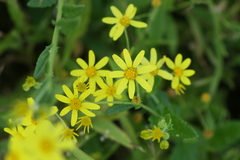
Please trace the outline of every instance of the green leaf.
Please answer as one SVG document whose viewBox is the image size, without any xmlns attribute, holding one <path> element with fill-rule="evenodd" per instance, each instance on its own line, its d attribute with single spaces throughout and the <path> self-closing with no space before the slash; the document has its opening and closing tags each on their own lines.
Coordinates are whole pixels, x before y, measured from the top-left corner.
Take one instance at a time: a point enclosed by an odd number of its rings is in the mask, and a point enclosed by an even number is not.
<svg viewBox="0 0 240 160">
<path fill-rule="evenodd" d="M 98 119 L 100 118 L 93 120 L 94 130 L 106 136 L 110 139 L 117 142 L 118 143 L 128 148 L 132 149 L 133 147 L 131 139 L 127 136 L 128 135 L 116 126 L 112 121 L 105 119 Z"/>
<path fill-rule="evenodd" d="M 208 142 L 210 147 L 212 147 L 214 150 L 219 149 L 224 149 L 240 140 L 240 121 L 229 121 L 217 126 L 214 131 L 212 139 L 211 138 Z"/>
<path fill-rule="evenodd" d="M 49 7 L 56 3 L 58 1 L 56 0 L 30 0 L 27 4 L 27 6 L 32 7 L 39 7 L 40 8 Z"/>
<path fill-rule="evenodd" d="M 60 31 L 65 35 L 67 35 L 71 33 L 75 30 L 76 30 L 80 20 L 77 18 L 73 19 L 61 19 L 61 20 L 57 22 L 57 26 L 61 27 L 60 28 Z"/>
<path fill-rule="evenodd" d="M 127 110 L 134 107 L 136 105 L 132 105 L 128 104 L 130 105 L 118 104 L 113 105 L 115 106 L 110 107 L 106 110 L 105 115 L 109 115 L 119 113 Z"/>
<path fill-rule="evenodd" d="M 49 47 L 48 45 L 40 55 L 38 58 L 35 69 L 33 77 L 36 79 L 43 75 L 44 74 L 47 67 L 47 66 L 49 59 L 49 55 L 50 55 L 49 51 L 51 48 L 51 44 Z"/>
<path fill-rule="evenodd" d="M 68 18 L 75 18 L 80 15 L 83 11 L 85 6 L 83 5 L 77 5 L 69 4 L 65 4 L 63 7 L 63 17 Z"/>
<path fill-rule="evenodd" d="M 76 147 L 72 150 L 71 151 L 75 157 L 79 160 L 81 159 L 88 160 L 94 160 L 94 159 L 85 153 L 81 150 L 78 148 Z"/>
<path fill-rule="evenodd" d="M 171 113 L 171 118 L 173 126 L 173 130 L 172 130 L 168 133 L 171 133 L 173 137 L 176 137 L 182 139 L 193 139 L 198 137 L 198 136 L 197 132 L 184 121 L 176 116 L 172 114 Z"/>
</svg>

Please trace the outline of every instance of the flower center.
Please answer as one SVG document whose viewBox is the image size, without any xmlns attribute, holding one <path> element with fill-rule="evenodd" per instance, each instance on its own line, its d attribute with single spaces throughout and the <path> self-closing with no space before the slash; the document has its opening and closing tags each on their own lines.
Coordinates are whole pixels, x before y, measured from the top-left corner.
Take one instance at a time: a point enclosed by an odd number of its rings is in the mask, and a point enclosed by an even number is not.
<svg viewBox="0 0 240 160">
<path fill-rule="evenodd" d="M 107 89 L 106 94 L 110 95 L 114 95 L 116 91 L 115 87 L 111 86 Z"/>
<path fill-rule="evenodd" d="M 175 67 L 174 70 L 174 75 L 177 77 L 181 77 L 183 73 L 183 70 L 179 67 Z"/>
<path fill-rule="evenodd" d="M 82 117 L 82 121 L 81 122 L 83 126 L 90 126 L 91 124 L 91 119 L 88 117 Z"/>
<path fill-rule="evenodd" d="M 93 66 L 91 66 L 87 68 L 86 71 L 86 75 L 90 78 L 94 77 L 96 74 L 96 68 Z"/>
<path fill-rule="evenodd" d="M 156 76 L 158 72 L 158 69 L 155 70 L 150 72 L 150 73 L 152 76 Z"/>
<path fill-rule="evenodd" d="M 159 139 L 160 141 L 160 139 L 163 135 L 162 131 L 158 128 L 154 130 L 153 129 L 152 135 L 154 139 Z"/>
<path fill-rule="evenodd" d="M 83 92 L 87 90 L 89 87 L 89 85 L 84 83 L 78 83 L 76 86 L 76 87 L 79 92 Z"/>
<path fill-rule="evenodd" d="M 39 145 L 41 146 L 39 146 L 41 151 L 46 154 L 51 153 L 52 153 L 54 149 L 54 145 L 51 140 L 50 142 L 49 139 L 42 139 Z"/>
<path fill-rule="evenodd" d="M 63 133 L 63 137 L 67 139 L 71 139 L 74 135 L 73 136 L 73 132 L 74 134 L 73 129 L 68 129 L 70 128 L 66 129 Z"/>
<path fill-rule="evenodd" d="M 130 67 L 131 68 L 127 68 L 124 73 L 125 78 L 127 78 L 129 80 L 133 80 L 137 77 L 138 73 L 136 68 Z"/>
<path fill-rule="evenodd" d="M 35 79 L 32 77 L 27 77 L 26 82 L 27 85 L 30 86 L 34 86 L 35 84 Z"/>
<path fill-rule="evenodd" d="M 80 99 L 76 98 L 72 99 L 70 102 L 70 106 L 72 110 L 77 110 L 81 107 L 82 101 Z"/>
<path fill-rule="evenodd" d="M 130 24 L 130 20 L 127 16 L 123 16 L 120 20 L 120 23 L 124 26 L 128 26 Z"/>
</svg>

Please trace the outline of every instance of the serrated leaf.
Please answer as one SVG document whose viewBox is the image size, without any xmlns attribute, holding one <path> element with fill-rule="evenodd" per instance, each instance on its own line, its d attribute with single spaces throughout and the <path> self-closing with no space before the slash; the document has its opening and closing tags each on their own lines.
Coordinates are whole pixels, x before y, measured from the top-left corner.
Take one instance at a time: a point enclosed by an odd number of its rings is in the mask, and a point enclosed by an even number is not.
<svg viewBox="0 0 240 160">
<path fill-rule="evenodd" d="M 125 132 L 124 132 L 111 121 L 107 119 L 101 119 L 97 118 L 99 119 L 93 120 L 93 122 L 94 130 L 106 136 L 110 139 L 117 142 L 118 143 L 128 148 L 133 148 L 131 139 L 129 138 Z"/>
<path fill-rule="evenodd" d="M 168 133 L 170 133 L 175 137 L 177 137 L 181 139 L 193 139 L 198 137 L 198 135 L 196 131 L 184 121 L 176 116 L 172 114 L 171 113 L 171 118 L 173 126 L 173 130 L 170 130 L 172 131 Z"/>
<path fill-rule="evenodd" d="M 119 113 L 127 110 L 134 107 L 136 105 L 127 105 L 121 104 L 117 104 L 113 106 L 108 108 L 105 113 L 105 115 L 109 115 Z"/>
<path fill-rule="evenodd" d="M 83 5 L 66 4 L 65 4 L 63 7 L 63 17 L 68 18 L 75 18 L 80 15 L 83 11 L 85 6 Z"/>
<path fill-rule="evenodd" d="M 35 7 L 40 8 L 49 7 L 56 3 L 58 1 L 56 0 L 30 0 L 27 4 L 27 6 L 31 7 Z"/>
<path fill-rule="evenodd" d="M 71 150 L 71 151 L 76 158 L 80 160 L 80 159 L 89 160 L 95 160 L 93 158 L 88 155 L 78 148 L 75 147 L 75 148 Z"/>
<path fill-rule="evenodd" d="M 229 121 L 217 126 L 213 133 L 214 134 L 212 138 L 208 142 L 210 147 L 214 148 L 215 149 L 223 149 L 236 142 L 240 139 L 240 121 Z"/>
<path fill-rule="evenodd" d="M 61 27 L 60 28 L 60 30 L 63 34 L 67 35 L 74 31 L 77 27 L 79 23 L 79 19 L 77 18 L 73 19 L 61 19 L 61 20 L 57 22 L 57 26 Z"/>
<path fill-rule="evenodd" d="M 44 74 L 47 67 L 47 65 L 49 61 L 49 55 L 50 55 L 49 51 L 51 48 L 51 44 L 49 47 L 48 45 L 40 55 L 38 58 L 35 69 L 33 77 L 36 79 L 43 75 Z"/>
</svg>

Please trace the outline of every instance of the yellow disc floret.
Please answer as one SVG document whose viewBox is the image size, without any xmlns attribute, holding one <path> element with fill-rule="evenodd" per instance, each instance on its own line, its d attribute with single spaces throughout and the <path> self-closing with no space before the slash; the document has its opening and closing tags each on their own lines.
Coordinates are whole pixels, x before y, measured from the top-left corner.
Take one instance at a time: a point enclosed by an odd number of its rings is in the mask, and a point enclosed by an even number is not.
<svg viewBox="0 0 240 160">
<path fill-rule="evenodd" d="M 128 26 L 130 24 L 130 20 L 129 17 L 125 16 L 123 16 L 120 20 L 120 24 L 122 24 L 124 26 Z"/>
<path fill-rule="evenodd" d="M 179 67 L 175 67 L 174 70 L 174 75 L 177 77 L 181 77 L 183 73 L 183 70 Z"/>
<path fill-rule="evenodd" d="M 127 68 L 124 72 L 125 79 L 126 78 L 129 80 L 134 80 L 138 75 L 137 69 L 132 67 Z"/>
<path fill-rule="evenodd" d="M 116 92 L 116 88 L 114 86 L 110 86 L 106 91 L 106 94 L 109 95 L 114 95 Z"/>
<path fill-rule="evenodd" d="M 81 107 L 82 101 L 80 99 L 76 98 L 72 99 L 70 102 L 70 106 L 72 110 L 77 110 Z"/>
<path fill-rule="evenodd" d="M 96 68 L 93 66 L 91 66 L 87 68 L 86 71 L 86 75 L 90 78 L 94 77 L 96 74 Z"/>
</svg>

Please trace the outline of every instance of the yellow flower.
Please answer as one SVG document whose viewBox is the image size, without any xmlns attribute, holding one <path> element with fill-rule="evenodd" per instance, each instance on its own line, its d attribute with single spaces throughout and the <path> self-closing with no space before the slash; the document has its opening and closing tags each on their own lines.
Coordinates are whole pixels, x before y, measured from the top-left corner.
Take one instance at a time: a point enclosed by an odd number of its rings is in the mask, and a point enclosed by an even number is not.
<svg viewBox="0 0 240 160">
<path fill-rule="evenodd" d="M 70 111 L 72 110 L 71 122 L 71 126 L 74 126 L 76 123 L 78 116 L 78 110 L 82 112 L 84 114 L 91 117 L 94 117 L 95 115 L 95 114 L 87 109 L 96 110 L 100 109 L 100 106 L 96 104 L 82 101 L 90 95 L 90 91 L 87 91 L 83 92 L 78 98 L 78 92 L 75 88 L 74 91 L 74 95 L 71 91 L 66 85 L 63 85 L 62 88 L 67 97 L 62 95 L 58 94 L 55 95 L 55 98 L 64 103 L 68 104 L 68 106 L 63 109 L 60 113 L 60 116 L 64 116 L 65 115 Z"/>
<path fill-rule="evenodd" d="M 63 152 L 67 150 L 71 150 L 74 146 L 72 142 L 68 141 L 60 141 L 61 136 L 61 132 L 50 123 L 51 122 L 46 121 L 42 121 L 38 126 L 36 129 L 36 134 L 28 139 L 30 140 L 26 142 L 28 147 L 27 149 L 29 150 L 33 157 L 32 159 L 47 160 L 64 160 Z"/>
<path fill-rule="evenodd" d="M 148 139 L 152 138 L 151 133 L 149 130 L 142 130 L 140 134 L 140 137 L 144 139 L 144 140 L 148 140 Z"/>
<path fill-rule="evenodd" d="M 149 138 L 153 138 L 152 141 L 156 140 L 157 138 L 159 144 L 160 142 L 161 137 L 163 137 L 164 136 L 162 130 L 159 128 L 155 126 L 154 125 L 154 130 L 150 130 L 149 128 L 150 133 L 151 131 L 151 136 L 149 136 Z"/>
<path fill-rule="evenodd" d="M 158 75 L 159 76 L 165 79 L 170 80 L 174 77 L 169 73 L 166 71 L 161 69 L 161 67 L 162 67 L 164 63 L 166 58 L 165 56 L 159 60 L 157 62 L 157 53 L 155 48 L 151 48 L 150 55 L 150 61 L 148 61 L 144 56 L 142 63 L 144 65 L 155 65 L 156 67 L 157 68 L 153 71 L 147 73 L 143 75 L 144 79 L 145 77 L 152 88 L 154 84 L 154 77 Z"/>
<path fill-rule="evenodd" d="M 70 74 L 73 76 L 80 77 L 85 82 L 88 78 L 89 80 L 90 90 L 93 92 L 91 93 L 95 92 L 96 88 L 96 83 L 100 85 L 103 83 L 104 83 L 101 77 L 105 77 L 109 72 L 108 70 L 99 70 L 107 64 L 109 59 L 108 57 L 103 57 L 95 66 L 95 55 L 93 51 L 91 50 L 89 51 L 88 60 L 88 65 L 83 59 L 79 58 L 78 57 L 76 61 L 78 64 L 82 69 L 76 69 L 71 71 Z"/>
<path fill-rule="evenodd" d="M 151 3 L 153 7 L 159 7 L 162 3 L 162 1 L 160 0 L 152 0 Z"/>
<path fill-rule="evenodd" d="M 84 135 L 85 133 L 86 127 L 87 129 L 88 134 L 89 132 L 90 125 L 92 129 L 93 127 L 90 117 L 84 116 L 85 117 L 80 117 L 77 119 L 81 119 L 76 123 L 78 124 L 79 123 L 81 124 L 77 127 L 76 131 L 77 130 L 82 126 L 84 126 Z"/>
<path fill-rule="evenodd" d="M 83 92 L 87 90 L 88 88 L 89 90 L 89 84 L 84 82 L 87 80 L 84 81 L 83 78 L 78 78 L 78 79 L 74 81 L 73 86 L 73 88 L 78 90 L 79 92 Z"/>
<path fill-rule="evenodd" d="M 152 65 L 148 65 L 140 67 L 139 66 L 139 65 L 142 61 L 145 53 L 143 50 L 138 54 L 134 61 L 132 61 L 132 60 L 127 49 L 124 49 L 123 51 L 125 63 L 119 56 L 115 55 L 112 56 L 115 62 L 123 71 L 114 71 L 109 73 L 109 76 L 113 78 L 123 78 L 120 80 L 116 93 L 120 95 L 128 84 L 128 90 L 129 98 L 132 99 L 133 99 L 135 92 L 135 84 L 136 82 L 140 84 L 147 92 L 151 92 L 152 88 L 151 87 L 146 80 L 143 79 L 140 75 L 145 73 L 150 72 L 156 69 L 156 66 Z"/>
<path fill-rule="evenodd" d="M 125 12 L 125 14 L 122 14 L 115 6 L 111 6 L 110 8 L 112 12 L 115 17 L 106 17 L 102 19 L 103 22 L 107 24 L 114 24 L 114 25 L 111 29 L 109 35 L 111 39 L 112 37 L 115 42 L 123 33 L 125 28 L 131 25 L 137 28 L 143 28 L 147 27 L 147 25 L 146 23 L 133 20 L 132 20 L 134 17 L 136 13 L 137 9 L 133 4 L 129 4 Z"/>
<path fill-rule="evenodd" d="M 113 79 L 109 77 L 106 77 L 106 84 L 99 86 L 101 87 L 101 89 L 97 91 L 92 95 L 96 96 L 96 97 L 94 101 L 97 102 L 98 102 L 107 97 L 107 101 L 110 102 L 114 101 L 114 98 L 121 99 L 122 97 L 121 95 L 116 93 L 117 88 L 119 83 L 117 83 L 113 84 Z M 111 106 L 114 104 L 112 103 L 107 104 L 110 106 Z"/>
<path fill-rule="evenodd" d="M 201 101 L 205 103 L 206 103 L 210 102 L 211 98 L 211 95 L 209 93 L 205 92 L 201 94 Z"/>
<path fill-rule="evenodd" d="M 186 90 L 186 89 L 183 85 L 179 83 L 175 89 L 174 89 L 176 94 L 179 95 L 184 94 L 184 90 Z"/>
<path fill-rule="evenodd" d="M 65 129 L 62 133 L 62 139 L 64 140 L 68 140 L 66 141 L 71 140 L 69 141 L 73 140 L 75 143 L 77 140 L 75 136 L 80 136 L 78 134 L 74 132 L 74 129 L 66 128 L 68 129 Z"/>
<path fill-rule="evenodd" d="M 174 90 L 177 87 L 181 80 L 182 84 L 189 85 L 191 84 L 191 82 L 188 77 L 189 77 L 195 74 L 195 71 L 191 69 L 187 69 L 189 66 L 191 62 L 191 59 L 189 58 L 185 59 L 182 63 L 182 55 L 178 53 L 175 59 L 175 64 L 171 59 L 167 58 L 166 61 L 166 63 L 169 68 L 173 70 L 173 72 L 174 76 L 172 80 L 171 86 Z"/>
<path fill-rule="evenodd" d="M 33 87 L 36 89 L 39 89 L 41 85 L 38 81 L 37 83 L 34 78 L 30 76 L 28 76 L 25 82 L 22 86 L 23 90 L 25 91 L 29 91 L 30 88 Z"/>
</svg>

